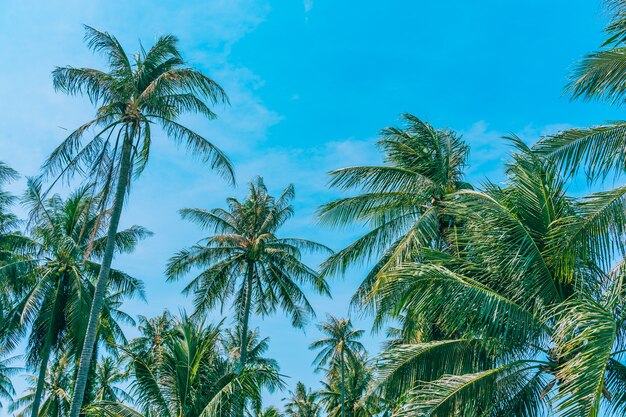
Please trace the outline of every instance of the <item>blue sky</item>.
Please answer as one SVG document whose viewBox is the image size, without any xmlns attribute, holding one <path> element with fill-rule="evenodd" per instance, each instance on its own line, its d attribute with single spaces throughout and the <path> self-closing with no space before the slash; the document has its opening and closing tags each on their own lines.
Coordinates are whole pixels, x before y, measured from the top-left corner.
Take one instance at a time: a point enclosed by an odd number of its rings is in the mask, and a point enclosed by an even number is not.
<svg viewBox="0 0 626 417">
<path fill-rule="evenodd" d="M 542 134 L 573 126 L 584 126 L 622 117 L 617 110 L 598 103 L 571 102 L 561 94 L 569 71 L 576 60 L 599 46 L 605 21 L 599 0 L 461 1 L 366 1 L 295 0 L 274 2 L 247 0 L 189 1 L 21 1 L 5 0 L 0 18 L 0 57 L 0 158 L 25 175 L 34 175 L 43 160 L 68 132 L 93 114 L 88 101 L 54 93 L 49 72 L 57 65 L 97 66 L 103 63 L 82 44 L 82 23 L 114 33 L 130 52 L 137 49 L 139 38 L 148 47 L 159 34 L 175 33 L 188 60 L 222 84 L 231 98 L 231 107 L 218 107 L 219 120 L 210 123 L 193 117 L 184 121 L 225 150 L 235 163 L 239 186 L 232 190 L 208 170 L 162 137 L 156 138 L 149 167 L 135 185 L 122 221 L 124 225 L 141 224 L 156 233 L 132 255 L 117 259 L 115 264 L 145 281 L 149 302 L 130 301 L 126 309 L 133 314 L 155 315 L 165 308 L 189 307 L 189 301 L 179 294 L 182 284 L 167 284 L 162 276 L 165 262 L 175 251 L 196 241 L 203 234 L 177 217 L 179 207 L 221 207 L 227 195 L 243 196 L 246 182 L 258 173 L 274 193 L 294 182 L 297 193 L 295 218 L 285 226 L 284 234 L 317 240 L 339 250 L 358 235 L 359 230 L 334 231 L 317 227 L 313 217 L 316 206 L 339 196 L 326 188 L 326 172 L 334 168 L 380 161 L 373 144 L 380 129 L 398 122 L 400 113 L 411 112 L 438 127 L 452 128 L 462 133 L 472 149 L 468 176 L 476 182 L 486 177 L 501 181 L 501 165 L 507 150 L 500 136 L 515 132 L 531 142 Z M 315 387 L 319 378 L 310 365 L 314 355 L 306 346 L 318 336 L 315 327 L 295 331 L 281 315 L 252 321 L 271 341 L 270 355 L 278 360 L 291 386 L 299 379 Z M 358 269 L 332 282 L 333 300 L 310 296 L 321 319 L 327 313 L 347 315 L 348 301 L 364 272 Z M 367 336 L 367 346 L 376 351 L 381 335 Z M 358 326 L 370 330 L 368 318 L 354 318 Z M 278 404 L 285 394 L 268 395 L 268 403 Z M 17 193 L 23 186 L 23 180 L 10 188 Z"/>
</svg>

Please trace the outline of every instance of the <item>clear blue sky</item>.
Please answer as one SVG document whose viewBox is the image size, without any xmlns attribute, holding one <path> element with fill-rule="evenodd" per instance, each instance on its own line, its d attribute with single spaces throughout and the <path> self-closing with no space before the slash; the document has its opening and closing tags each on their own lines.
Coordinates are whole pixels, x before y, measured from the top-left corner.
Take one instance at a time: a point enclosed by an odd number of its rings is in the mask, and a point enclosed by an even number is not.
<svg viewBox="0 0 626 417">
<path fill-rule="evenodd" d="M 50 74 L 55 65 L 97 66 L 103 63 L 82 44 L 82 23 L 114 33 L 130 52 L 137 49 L 139 39 L 149 47 L 157 35 L 171 33 L 178 36 L 187 59 L 222 84 L 230 95 L 232 107 L 216 109 L 221 119 L 212 123 L 193 118 L 185 121 L 223 148 L 235 162 L 239 188 L 230 190 L 219 178 L 161 137 L 156 139 L 149 168 L 135 185 L 122 221 L 125 225 L 140 224 L 155 232 L 155 236 L 141 244 L 136 253 L 116 260 L 115 264 L 145 281 L 149 302 L 129 302 L 126 309 L 133 314 L 155 315 L 165 308 L 175 311 L 190 304 L 179 292 L 182 284 L 166 284 L 163 275 L 165 261 L 178 249 L 195 242 L 203 234 L 177 217 L 180 207 L 221 207 L 226 196 L 245 194 L 245 183 L 255 175 L 263 175 L 270 189 L 277 192 L 291 181 L 297 187 L 296 215 L 282 233 L 317 240 L 339 250 L 357 236 L 358 230 L 338 232 L 316 227 L 313 217 L 315 207 L 338 196 L 325 188 L 327 170 L 346 166 L 378 162 L 379 158 L 373 146 L 378 130 L 397 122 L 399 113 L 410 112 L 436 125 L 459 130 L 472 147 L 470 180 L 501 179 L 501 164 L 507 150 L 500 136 L 515 132 L 531 142 L 545 132 L 621 118 L 621 112 L 596 103 L 570 103 L 561 90 L 574 61 L 601 44 L 604 21 L 599 0 L 455 1 L 375 1 L 287 0 L 273 2 L 246 0 L 189 1 L 61 1 L 4 0 L 0 17 L 0 57 L 0 158 L 25 175 L 34 175 L 43 160 L 69 130 L 87 119 L 94 111 L 86 100 L 66 97 L 53 92 Z M 302 331 L 292 329 L 286 319 L 279 315 L 252 323 L 271 339 L 270 355 L 278 360 L 291 386 L 299 379 L 315 387 L 319 378 L 310 365 L 314 355 L 306 347 L 318 334 L 313 325 Z M 349 299 L 364 273 L 357 270 L 332 283 L 333 300 L 310 296 L 321 319 L 327 313 L 346 315 Z M 381 337 L 368 335 L 367 346 L 376 351 Z M 285 394 L 268 395 L 268 403 L 278 403 Z M 369 319 L 356 319 L 357 325 L 369 330 Z M 17 193 L 23 185 L 23 180 L 11 188 Z"/>
</svg>

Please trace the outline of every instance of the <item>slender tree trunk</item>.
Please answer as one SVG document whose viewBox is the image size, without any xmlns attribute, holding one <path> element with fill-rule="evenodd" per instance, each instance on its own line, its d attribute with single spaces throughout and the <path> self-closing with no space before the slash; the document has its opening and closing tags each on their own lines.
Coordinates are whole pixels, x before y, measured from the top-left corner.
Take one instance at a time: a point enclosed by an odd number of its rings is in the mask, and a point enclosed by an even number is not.
<svg viewBox="0 0 626 417">
<path fill-rule="evenodd" d="M 38 415 L 41 402 L 41 399 L 43 392 L 47 370 L 47 366 L 49 361 L 51 351 L 52 339 L 52 333 L 51 329 L 49 329 L 46 336 L 46 340 L 43 347 L 42 351 L 40 367 L 38 376 L 36 389 L 35 394 L 33 399 L 31 415 L 33 417 L 37 417 Z"/>
<path fill-rule="evenodd" d="M 76 380 L 69 417 L 78 417 L 81 411 L 96 338 L 100 312 L 103 306 L 106 293 L 110 269 L 114 252 L 116 236 L 130 174 L 131 163 L 132 140 L 133 134 L 124 136 L 119 175 L 113 203 L 113 207 L 107 234 L 106 244 L 101 266 L 96 285 L 81 355 Z"/>
<path fill-rule="evenodd" d="M 249 317 L 250 315 L 252 289 L 254 270 L 254 263 L 250 260 L 247 265 L 246 278 L 246 289 L 244 311 L 242 319 L 242 330 L 240 352 L 240 360 L 237 369 L 237 374 L 241 375 L 244 369 L 247 359 Z M 243 417 L 244 401 L 242 394 L 241 389 L 237 389 L 235 393 L 233 405 L 233 417 Z"/>
<path fill-rule="evenodd" d="M 52 317 L 46 333 L 46 337 L 41 354 L 41 361 L 35 394 L 33 401 L 31 415 L 33 417 L 37 417 L 39 413 L 39 409 L 41 404 L 41 398 L 43 394 L 43 390 L 45 385 L 45 379 L 47 371 L 47 367 L 52 349 L 53 327 L 54 323 Z M 61 293 L 60 288 L 64 278 L 62 275 L 55 288 L 55 299 L 52 311 L 54 316 L 55 315 L 59 306 Z"/>
<path fill-rule="evenodd" d="M 345 417 L 345 408 L 344 410 L 345 404 L 345 374 L 344 370 L 345 366 L 344 351 L 342 345 L 341 352 L 341 417 Z"/>
</svg>

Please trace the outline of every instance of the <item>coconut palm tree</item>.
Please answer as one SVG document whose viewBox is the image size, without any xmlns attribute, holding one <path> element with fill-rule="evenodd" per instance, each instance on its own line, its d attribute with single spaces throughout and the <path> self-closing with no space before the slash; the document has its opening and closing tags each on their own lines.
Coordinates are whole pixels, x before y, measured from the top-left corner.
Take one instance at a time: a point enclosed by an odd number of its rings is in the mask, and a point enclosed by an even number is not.
<svg viewBox="0 0 626 417">
<path fill-rule="evenodd" d="M 329 365 L 329 372 L 336 372 L 339 368 L 341 395 L 341 417 L 345 417 L 345 370 L 347 362 L 354 365 L 361 360 L 366 349 L 359 340 L 363 336 L 364 330 L 354 329 L 350 320 L 337 318 L 329 314 L 326 321 L 319 324 L 318 329 L 323 333 L 323 338 L 317 340 L 310 344 L 310 349 L 320 350 L 314 361 L 318 370 Z"/>
<path fill-rule="evenodd" d="M 15 394 L 13 383 L 10 378 L 18 372 L 21 368 L 13 366 L 12 364 L 16 358 L 14 357 L 0 359 L 0 399 L 9 400 L 10 402 Z M 1 401 L 0 400 L 0 409 L 5 405 Z"/>
<path fill-rule="evenodd" d="M 255 417 L 283 417 L 283 414 L 275 407 L 271 406 L 261 410 L 254 414 Z"/>
<path fill-rule="evenodd" d="M 211 229 L 217 234 L 206 238 L 190 248 L 182 250 L 172 257 L 165 272 L 169 280 L 179 279 L 194 268 L 200 268 L 202 272 L 185 287 L 184 293 L 193 293 L 196 312 L 206 312 L 232 298 L 237 320 L 241 327 L 241 341 L 239 371 L 243 371 L 248 355 L 248 331 L 251 312 L 264 316 L 273 312 L 279 307 L 291 317 L 293 326 L 301 328 L 309 317 L 314 316 L 314 311 L 299 284 L 310 284 L 318 293 L 329 294 L 328 286 L 318 273 L 301 262 L 301 250 L 330 252 L 325 246 L 305 239 L 289 238 L 280 238 L 276 235 L 280 228 L 293 214 L 293 208 L 290 203 L 294 196 L 293 186 L 288 186 L 277 199 L 269 195 L 261 177 L 250 183 L 248 197 L 242 202 L 234 198 L 227 199 L 228 209 L 181 209 L 181 216 L 198 224 L 203 228 Z"/>
<path fill-rule="evenodd" d="M 458 236 L 463 251 L 456 254 L 435 250 L 423 251 L 419 260 L 387 272 L 382 276 L 379 288 L 383 302 L 394 302 L 396 311 L 422 315 L 457 337 L 426 342 L 395 344 L 379 358 L 373 390 L 388 398 L 400 398 L 395 413 L 399 416 L 417 415 L 440 416 L 560 415 L 570 417 L 598 416 L 601 410 L 607 415 L 623 415 L 626 409 L 626 368 L 623 364 L 624 328 L 624 283 L 626 269 L 623 262 L 617 265 L 612 262 L 613 249 L 622 250 L 626 228 L 626 205 L 607 211 L 606 204 L 615 204 L 611 192 L 601 192 L 582 198 L 568 197 L 557 167 L 539 158 L 520 140 L 512 138 L 516 151 L 507 169 L 507 183 L 504 188 L 488 183 L 483 191 L 461 191 L 445 203 L 446 211 L 464 222 Z"/>
<path fill-rule="evenodd" d="M 298 382 L 294 391 L 290 391 L 290 395 L 285 405 L 285 412 L 288 417 L 319 417 L 321 412 L 321 405 L 319 401 L 319 393 L 306 388 L 306 387 L 302 382 Z"/>
<path fill-rule="evenodd" d="M 19 221 L 16 215 L 11 211 L 11 207 L 16 201 L 16 197 L 4 190 L 4 184 L 18 177 L 18 173 L 0 161 L 0 268 L 14 262 L 15 250 L 28 246 L 27 239 L 18 231 Z M 24 287 L 24 283 L 18 280 L 8 279 L 0 274 L 0 346 L 1 344 L 0 355 L 5 355 L 14 348 L 23 335 L 23 328 L 20 324 L 19 315 L 16 308 L 17 300 L 16 296 Z"/>
<path fill-rule="evenodd" d="M 325 381 L 322 381 L 322 388 L 319 393 L 320 400 L 324 405 L 327 417 L 340 417 L 344 409 L 347 417 L 371 417 L 380 413 L 380 408 L 378 398 L 374 395 L 368 395 L 367 390 L 370 384 L 372 376 L 372 371 L 367 364 L 367 357 L 358 357 L 356 361 L 349 362 L 347 366 L 345 379 L 342 383 L 341 374 L 335 370 L 328 373 Z M 342 385 L 345 385 L 343 392 Z"/>
<path fill-rule="evenodd" d="M 205 138 L 179 123 L 179 117 L 185 113 L 195 113 L 212 120 L 216 116 L 207 103 L 214 104 L 228 101 L 225 93 L 217 83 L 200 72 L 186 65 L 178 49 L 176 36 L 168 35 L 160 37 L 149 51 L 142 49 L 130 59 L 116 38 L 109 34 L 86 26 L 86 41 L 89 48 L 104 55 L 109 65 L 106 71 L 68 66 L 56 68 L 53 72 L 54 89 L 72 95 L 86 95 L 97 109 L 96 116 L 78 128 L 56 148 L 43 167 L 45 176 L 60 178 L 78 173 L 85 174 L 103 196 L 103 208 L 110 203 L 110 216 L 103 220 L 108 228 L 108 236 L 90 315 L 73 397 L 70 417 L 78 417 L 81 407 L 95 342 L 99 315 L 105 297 L 110 268 L 115 249 L 114 241 L 126 195 L 130 188 L 132 176 L 138 176 L 147 164 L 155 125 L 160 127 L 167 137 L 186 146 L 191 153 L 206 162 L 229 180 L 233 180 L 232 168 L 226 156 Z M 88 132 L 94 132 L 88 141 L 84 140 Z"/>
<path fill-rule="evenodd" d="M 261 338 L 258 329 L 248 331 L 246 352 L 246 368 L 253 371 L 259 375 L 264 375 L 268 376 L 267 378 L 259 379 L 255 385 L 260 389 L 267 389 L 270 393 L 278 389 L 283 389 L 284 385 L 279 372 L 280 368 L 277 361 L 268 357 L 264 356 L 269 348 L 269 337 Z M 242 335 L 242 326 L 238 324 L 232 329 L 227 329 L 223 332 L 222 341 L 223 347 L 232 364 L 236 364 L 235 367 L 239 366 L 241 357 Z M 245 410 L 249 402 L 250 407 L 248 415 L 256 414 L 260 414 L 262 409 L 262 405 L 260 392 L 243 392 L 241 396 L 241 401 Z"/>
<path fill-rule="evenodd" d="M 173 318 L 167 309 L 162 314 L 152 318 L 148 318 L 144 316 L 139 316 L 139 324 L 138 328 L 140 336 L 130 341 L 130 348 L 134 353 L 146 356 L 150 362 L 155 364 L 157 371 L 159 368 L 158 364 L 161 362 L 166 341 L 171 336 L 174 323 Z"/>
<path fill-rule="evenodd" d="M 121 358 L 116 359 L 110 356 L 108 356 L 97 362 L 96 374 L 94 402 L 101 402 L 105 401 L 110 402 L 132 402 L 132 398 L 120 385 L 125 383 L 129 378 L 129 372 L 120 370 L 126 365 Z"/>
<path fill-rule="evenodd" d="M 72 360 L 69 354 L 63 353 L 58 358 L 54 358 L 50 364 L 45 376 L 45 388 L 39 412 L 39 417 L 64 417 L 68 415 L 70 407 L 72 381 L 71 377 L 72 373 Z M 27 417 L 31 415 L 37 388 L 39 380 L 34 376 L 29 377 L 30 386 L 28 392 L 23 396 L 15 400 L 9 408 L 9 413 L 17 412 L 14 417 Z"/>
<path fill-rule="evenodd" d="M 375 308 L 376 298 L 374 288 L 379 272 L 413 259 L 417 250 L 422 247 L 446 247 L 445 233 L 455 225 L 454 219 L 442 214 L 441 203 L 445 196 L 460 189 L 472 188 L 463 179 L 463 173 L 468 154 L 468 148 L 459 135 L 450 130 L 436 129 L 428 123 L 410 114 L 404 114 L 404 127 L 390 127 L 383 130 L 378 146 L 384 156 L 384 165 L 348 167 L 332 171 L 330 185 L 343 191 L 359 191 L 356 196 L 342 198 L 322 206 L 319 210 L 320 221 L 335 227 L 362 223 L 371 230 L 347 247 L 331 256 L 323 265 L 324 274 L 344 273 L 349 266 L 361 263 L 375 262 L 353 298 L 353 302 Z"/>
<path fill-rule="evenodd" d="M 99 221 L 102 214 L 97 211 L 98 202 L 91 198 L 88 186 L 78 189 L 65 200 L 56 195 L 44 200 L 38 184 L 31 181 L 24 199 L 26 206 L 31 208 L 30 237 L 30 251 L 15 256 L 13 261 L 0 269 L 0 273 L 17 281 L 27 283 L 18 306 L 22 326 L 31 326 L 28 342 L 27 365 L 39 367 L 36 389 L 33 397 L 32 416 L 37 417 L 44 388 L 49 359 L 54 352 L 72 347 L 79 350 L 82 345 L 87 323 L 85 319 L 89 311 L 94 291 L 94 282 L 98 274 L 106 240 L 104 223 Z M 143 296 L 143 283 L 119 270 L 112 269 L 97 336 L 110 344 L 124 340 L 118 319 L 133 324 L 133 320 L 118 309 L 124 298 Z M 132 252 L 138 241 L 151 234 L 139 225 L 115 233 L 115 252 Z"/>
<path fill-rule="evenodd" d="M 86 407 L 86 414 L 114 416 L 157 416 L 171 417 L 226 416 L 230 414 L 233 393 L 236 387 L 240 387 L 249 395 L 254 393 L 260 398 L 259 383 L 266 383 L 268 378 L 277 377 L 255 367 L 247 368 L 241 373 L 236 372 L 236 365 L 223 355 L 220 346 L 220 326 L 205 325 L 201 320 L 184 315 L 180 318 L 174 319 L 171 331 L 162 344 L 162 356 L 159 362 L 154 361 L 154 357 L 148 354 L 153 345 L 147 344 L 143 350 L 136 350 L 140 344 L 134 344 L 135 349 L 127 349 L 127 354 L 131 363 L 131 390 L 134 400 L 134 407 L 118 402 L 103 401 L 94 403 Z"/>
</svg>

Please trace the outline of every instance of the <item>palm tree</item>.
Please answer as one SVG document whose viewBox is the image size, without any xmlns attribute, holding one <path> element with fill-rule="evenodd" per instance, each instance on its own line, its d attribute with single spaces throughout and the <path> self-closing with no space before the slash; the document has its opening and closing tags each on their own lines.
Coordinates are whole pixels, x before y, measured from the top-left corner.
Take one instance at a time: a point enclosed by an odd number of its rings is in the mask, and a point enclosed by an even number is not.
<svg viewBox="0 0 626 417">
<path fill-rule="evenodd" d="M 279 307 L 291 316 L 292 325 L 299 328 L 303 327 L 309 317 L 314 315 L 314 311 L 299 284 L 309 284 L 320 293 L 329 295 L 328 286 L 318 273 L 304 264 L 300 259 L 302 250 L 331 251 L 323 245 L 303 239 L 277 237 L 278 230 L 294 213 L 290 203 L 294 195 L 293 186 L 288 186 L 277 199 L 270 196 L 260 177 L 250 183 L 248 197 L 242 203 L 234 198 L 228 199 L 228 210 L 181 209 L 182 217 L 212 230 L 217 234 L 206 238 L 190 248 L 182 250 L 172 257 L 168 265 L 166 274 L 170 280 L 179 279 L 193 268 L 201 268 L 202 272 L 186 286 L 184 293 L 194 292 L 196 312 L 208 312 L 219 302 L 223 303 L 234 296 L 233 304 L 242 335 L 238 371 L 242 372 L 247 360 L 248 332 L 251 310 L 262 316 L 272 313 Z"/>
<path fill-rule="evenodd" d="M 17 373 L 21 369 L 12 365 L 12 362 L 17 358 L 12 357 L 8 358 L 4 358 L 0 359 L 0 399 L 12 400 L 15 393 L 13 384 L 10 377 Z M 0 403 L 0 408 L 4 406 L 1 401 Z"/>
<path fill-rule="evenodd" d="M 26 358 L 29 365 L 39 367 L 36 389 L 33 397 L 32 417 L 37 417 L 44 388 L 49 359 L 54 352 L 71 346 L 79 350 L 83 343 L 86 325 L 85 318 L 90 308 L 94 290 L 93 282 L 98 274 L 106 240 L 104 224 L 99 221 L 102 214 L 97 212 L 97 202 L 90 197 L 90 189 L 86 187 L 78 189 L 65 200 L 56 195 L 44 200 L 41 195 L 38 184 L 31 182 L 23 202 L 31 208 L 30 237 L 30 251 L 16 256 L 13 262 L 0 268 L 0 274 L 7 274 L 6 278 L 25 283 L 26 292 L 20 296 L 19 311 L 22 326 L 31 325 Z M 143 283 L 121 271 L 112 269 L 97 336 L 110 344 L 125 339 L 117 320 L 133 323 L 132 318 L 126 316 L 118 308 L 124 298 L 143 295 Z M 132 252 L 138 241 L 151 234 L 145 228 L 134 226 L 116 233 L 114 251 L 119 252 Z"/>
<path fill-rule="evenodd" d="M 72 383 L 71 376 L 72 361 L 69 355 L 62 353 L 59 357 L 54 359 L 50 365 L 46 375 L 44 394 L 39 411 L 39 417 L 64 417 L 68 415 L 70 407 L 71 391 L 71 387 Z M 32 414 L 35 395 L 39 381 L 35 376 L 31 376 L 29 380 L 31 384 L 28 392 L 23 396 L 15 400 L 9 408 L 9 412 L 17 412 L 14 417 L 26 417 Z"/>
<path fill-rule="evenodd" d="M 327 417 L 340 417 L 345 406 L 346 413 L 348 417 L 371 417 L 378 414 L 380 410 L 378 399 L 375 395 L 367 395 L 372 376 L 372 372 L 365 357 L 360 357 L 355 361 L 348 362 L 347 373 L 345 380 L 345 393 L 342 389 L 342 382 L 340 373 L 333 371 L 328 373 L 326 381 L 322 381 L 322 388 L 319 394 L 321 402 L 325 405 L 325 409 Z"/>
<path fill-rule="evenodd" d="M 134 353 L 146 356 L 150 362 L 155 364 L 155 369 L 159 369 L 159 365 L 162 360 L 166 341 L 172 334 L 174 323 L 173 318 L 167 309 L 161 315 L 153 318 L 148 318 L 144 316 L 139 316 L 139 324 L 138 329 L 141 335 L 130 342 L 130 348 Z"/>
<path fill-rule="evenodd" d="M 310 344 L 310 349 L 319 349 L 320 351 L 316 357 L 314 363 L 318 370 L 327 365 L 330 367 L 330 373 L 340 368 L 341 388 L 341 417 L 345 417 L 345 374 L 346 362 L 353 364 L 360 360 L 365 351 L 364 347 L 359 340 L 363 334 L 363 330 L 353 329 L 350 319 L 340 319 L 328 314 L 327 320 L 319 324 L 318 328 L 322 333 L 324 337 Z"/>
<path fill-rule="evenodd" d="M 410 114 L 404 114 L 403 119 L 406 125 L 401 128 L 391 127 L 384 129 L 378 145 L 384 156 L 385 165 L 349 167 L 332 171 L 330 185 L 344 191 L 356 190 L 362 193 L 350 197 L 342 198 L 322 206 L 318 212 L 321 222 L 335 227 L 356 224 L 365 224 L 371 230 L 344 249 L 331 256 L 323 265 L 324 274 L 344 273 L 349 266 L 359 263 L 376 262 L 360 286 L 352 302 L 373 307 L 376 300 L 374 290 L 379 273 L 414 258 L 418 249 L 422 247 L 447 247 L 445 235 L 449 229 L 454 229 L 454 219 L 442 214 L 441 203 L 445 196 L 460 189 L 472 188 L 463 179 L 463 172 L 468 155 L 468 147 L 454 131 L 438 129 Z"/>
<path fill-rule="evenodd" d="M 288 417 L 320 417 L 321 405 L 319 401 L 319 393 L 318 393 L 306 388 L 302 382 L 297 382 L 295 390 L 290 392 L 290 396 L 285 406 L 285 412 Z"/>
<path fill-rule="evenodd" d="M 147 164 L 150 151 L 153 126 L 160 126 L 165 135 L 177 142 L 185 144 L 189 151 L 206 162 L 229 180 L 233 180 L 232 168 L 226 156 L 207 140 L 178 122 L 180 115 L 186 113 L 197 113 L 209 119 L 216 117 L 204 100 L 214 104 L 228 101 L 225 93 L 217 83 L 200 72 L 185 65 L 177 46 L 177 39 L 171 35 L 161 36 L 149 51 L 142 49 L 131 60 L 115 37 L 86 26 L 86 41 L 89 48 L 107 57 L 108 69 L 103 71 L 90 68 L 58 67 L 52 72 L 55 89 L 71 95 L 86 95 L 97 108 L 96 117 L 76 129 L 52 154 L 44 165 L 44 174 L 59 178 L 77 173 L 86 173 L 102 194 L 103 207 L 111 202 L 106 245 L 90 314 L 73 397 L 70 417 L 78 417 L 82 405 L 95 342 L 99 315 L 104 301 L 111 264 L 115 249 L 114 238 L 117 231 L 126 193 L 130 190 L 131 175 L 138 176 Z M 83 139 L 90 130 L 94 132 L 93 138 L 83 144 Z"/>
<path fill-rule="evenodd" d="M 269 407 L 268 407 L 263 410 L 259 410 L 255 415 L 255 417 L 283 417 L 283 414 L 275 407 L 271 406 Z"/>
<path fill-rule="evenodd" d="M 443 416 L 557 415 L 582 417 L 597 416 L 601 408 L 606 415 L 623 415 L 626 409 L 626 368 L 623 364 L 624 328 L 624 297 L 625 263 L 613 264 L 613 249 L 622 254 L 626 229 L 626 203 L 607 212 L 605 207 L 614 203 L 611 190 L 576 199 L 566 195 L 564 182 L 555 166 L 542 160 L 518 139 L 512 139 L 517 151 L 507 169 L 508 183 L 504 188 L 488 183 L 483 191 L 461 191 L 445 203 L 446 210 L 463 221 L 457 237 L 463 250 L 456 254 L 435 250 L 424 251 L 419 260 L 384 273 L 380 283 L 381 302 L 394 302 L 396 311 L 422 315 L 457 337 L 420 343 L 395 344 L 379 358 L 374 390 L 387 398 L 401 398 L 395 412 L 398 416 L 418 415 Z"/>
<path fill-rule="evenodd" d="M 253 370 L 256 375 L 268 377 L 257 379 L 255 386 L 259 389 L 252 392 L 243 392 L 240 399 L 245 410 L 248 401 L 251 409 L 255 414 L 260 414 L 262 409 L 261 394 L 258 390 L 263 389 L 273 392 L 277 389 L 282 389 L 284 385 L 279 373 L 280 369 L 277 361 L 268 357 L 264 356 L 269 348 L 269 337 L 261 338 L 258 329 L 248 331 L 246 353 L 246 361 L 245 365 L 248 370 Z M 231 363 L 235 364 L 235 368 L 239 367 L 241 356 L 242 336 L 242 326 L 238 324 L 234 329 L 227 329 L 223 332 L 222 341 L 223 347 Z"/>
<path fill-rule="evenodd" d="M 157 416 L 170 417 L 226 416 L 230 413 L 233 393 L 238 385 L 248 393 L 257 393 L 260 397 L 259 381 L 265 381 L 268 375 L 264 375 L 253 368 L 248 368 L 240 374 L 235 372 L 235 366 L 223 355 L 219 345 L 221 334 L 219 326 L 206 325 L 200 320 L 184 316 L 173 321 L 171 332 L 165 339 L 162 348 L 162 356 L 159 362 L 154 361 L 154 357 L 148 354 L 153 345 L 147 344 L 141 351 L 137 342 L 134 349 L 127 349 L 127 354 L 131 363 L 131 373 L 132 377 L 131 390 L 136 408 L 117 402 L 102 401 L 93 403 L 86 408 L 86 412 L 121 417 Z"/>
<path fill-rule="evenodd" d="M 6 183 L 18 177 L 18 173 L 0 161 L 0 268 L 12 263 L 15 254 L 14 249 L 21 249 L 27 245 L 27 240 L 18 230 L 19 220 L 15 214 L 11 212 L 11 206 L 16 202 L 16 197 L 3 189 Z M 24 283 L 11 279 L 7 279 L 0 274 L 0 346 L 1 344 L 0 355 L 5 355 L 14 348 L 23 335 L 23 329 L 20 324 L 19 315 L 16 308 L 17 300 L 16 296 L 23 287 Z"/>
<path fill-rule="evenodd" d="M 105 401 L 110 402 L 132 402 L 132 397 L 123 389 L 119 385 L 125 383 L 129 377 L 129 372 L 119 370 L 126 365 L 120 358 L 116 359 L 108 355 L 97 363 L 96 372 L 95 390 L 94 401 L 99 402 Z"/>
</svg>

